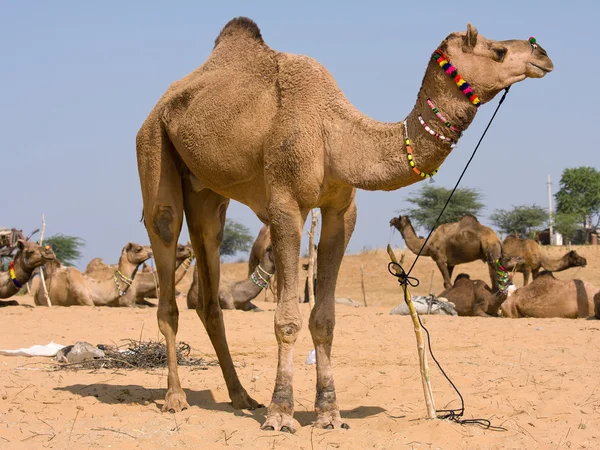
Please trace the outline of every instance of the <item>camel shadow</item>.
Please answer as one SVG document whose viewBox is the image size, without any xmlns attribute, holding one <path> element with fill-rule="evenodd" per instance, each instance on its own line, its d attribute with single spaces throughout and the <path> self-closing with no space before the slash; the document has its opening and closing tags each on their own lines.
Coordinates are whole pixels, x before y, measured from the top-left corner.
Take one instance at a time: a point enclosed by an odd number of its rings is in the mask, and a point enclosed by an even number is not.
<svg viewBox="0 0 600 450">
<path fill-rule="evenodd" d="M 152 404 L 161 411 L 166 393 L 166 389 L 149 389 L 139 385 L 115 385 L 102 383 L 89 385 L 77 384 L 53 388 L 57 391 L 64 391 L 83 397 L 94 397 L 99 401 L 106 404 L 136 404 L 146 406 Z M 262 425 L 266 418 L 266 407 L 251 411 L 245 410 L 235 410 L 229 402 L 217 402 L 210 390 L 195 391 L 190 389 L 184 389 L 189 403 L 191 407 L 197 406 L 205 410 L 228 412 L 238 416 L 252 418 Z M 376 415 L 385 412 L 384 408 L 373 406 L 361 406 L 354 409 L 340 412 L 343 419 L 358 419 Z M 311 411 L 299 411 L 294 414 L 295 419 L 303 426 L 311 425 L 316 419 L 315 413 Z"/>
</svg>

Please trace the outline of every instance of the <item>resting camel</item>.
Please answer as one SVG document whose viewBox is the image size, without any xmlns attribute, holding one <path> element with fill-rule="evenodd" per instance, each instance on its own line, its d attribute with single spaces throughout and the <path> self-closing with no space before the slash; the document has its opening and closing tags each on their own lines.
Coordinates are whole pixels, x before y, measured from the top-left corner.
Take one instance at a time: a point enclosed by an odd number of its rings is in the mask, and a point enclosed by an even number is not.
<svg viewBox="0 0 600 450">
<path fill-rule="evenodd" d="M 466 32 L 451 33 L 428 60 L 426 72 L 413 111 L 400 123 L 381 123 L 363 115 L 348 101 L 329 72 L 320 63 L 308 57 L 272 50 L 264 41 L 257 25 L 248 18 L 236 18 L 227 23 L 216 39 L 214 49 L 203 65 L 169 87 L 142 125 L 136 139 L 137 160 L 144 207 L 144 220 L 156 261 L 160 285 L 158 323 L 168 350 L 168 386 L 163 411 L 180 411 L 188 406 L 177 371 L 176 340 L 178 317 L 174 286 L 176 245 L 185 215 L 197 261 L 201 302 L 196 309 L 216 351 L 234 409 L 256 408 L 260 406 L 241 385 L 229 352 L 218 296 L 220 267 L 219 248 L 230 198 L 250 207 L 264 224 L 269 224 L 278 276 L 277 303 L 274 328 L 279 350 L 274 390 L 263 429 L 294 432 L 293 349 L 303 320 L 298 300 L 299 258 L 303 227 L 310 209 L 321 208 L 321 229 L 318 255 L 317 299 L 308 321 L 316 352 L 316 428 L 345 428 L 338 410 L 330 356 L 335 322 L 335 290 L 340 264 L 356 221 L 355 189 L 393 190 L 418 182 L 435 172 L 451 151 L 451 142 L 441 137 L 456 140 L 474 119 L 479 105 L 489 102 L 505 88 L 528 77 L 541 78 L 554 68 L 546 53 L 534 40 L 489 41 L 470 25 Z M 441 121 L 427 102 L 428 98 L 452 128 Z M 433 136 L 420 122 L 419 117 L 434 131 Z"/>
<path fill-rule="evenodd" d="M 12 262 L 10 263 L 9 270 L 5 272 L 0 272 L 0 298 L 8 298 L 17 294 L 20 290 L 31 278 L 35 269 L 51 261 L 55 260 L 55 254 L 49 247 L 41 246 L 34 242 L 19 239 L 17 242 L 17 251 Z M 0 306 L 6 306 L 18 304 L 12 300 L 7 302 L 0 302 Z"/>
<path fill-rule="evenodd" d="M 63 267 L 57 260 L 46 265 L 46 284 L 51 302 L 53 306 L 70 306 L 75 305 L 98 306 L 120 306 L 121 297 L 125 295 L 136 275 L 139 265 L 151 257 L 151 253 L 147 247 L 132 243 L 128 243 L 122 251 L 117 270 L 113 271 L 113 277 L 102 280 L 96 280 L 84 274 L 75 268 L 71 267 Z M 36 305 L 48 306 L 41 283 L 33 296 Z"/>
<path fill-rule="evenodd" d="M 585 258 L 579 255 L 573 250 L 568 252 L 560 258 L 553 258 L 547 255 L 538 243 L 531 239 L 523 239 L 517 236 L 510 235 L 505 238 L 503 242 L 503 246 L 505 254 L 511 256 L 518 256 L 523 258 L 523 262 L 516 267 L 517 272 L 523 273 L 524 285 L 528 285 L 531 273 L 535 277 L 542 268 L 548 271 L 555 272 L 562 271 L 574 267 L 582 267 L 586 266 L 587 262 Z"/>
<path fill-rule="evenodd" d="M 454 304 L 456 311 L 459 316 L 475 316 L 488 317 L 492 316 L 497 317 L 498 313 L 500 307 L 507 297 L 507 292 L 498 291 L 494 292 L 483 280 L 471 280 L 468 274 L 462 273 L 457 275 L 452 287 L 443 291 L 439 296 L 445 298 Z"/>
<path fill-rule="evenodd" d="M 132 307 L 136 305 L 157 306 L 147 301 L 144 298 L 157 298 L 156 286 L 157 280 L 155 273 L 138 271 L 131 285 L 123 296 L 119 300 L 119 306 L 125 306 Z M 177 256 L 176 254 L 177 267 L 175 277 L 175 282 L 178 283 L 186 274 L 193 260 L 193 256 L 191 244 L 185 245 L 179 244 L 177 248 Z M 92 278 L 98 280 L 104 280 L 113 277 L 117 266 L 109 266 L 103 263 L 100 258 L 94 258 L 88 265 L 84 274 Z"/>
<path fill-rule="evenodd" d="M 272 249 L 272 246 L 268 246 L 259 262 L 254 270 L 247 279 L 235 282 L 222 279 L 219 288 L 218 298 L 221 309 L 236 309 L 246 311 L 260 311 L 260 309 L 250 301 L 259 295 L 262 290 L 268 288 L 270 280 L 275 273 L 275 266 Z M 197 309 L 198 301 L 202 302 L 201 292 L 198 289 L 198 274 L 196 269 L 193 273 L 193 281 L 187 296 L 187 303 L 188 309 Z"/>
<path fill-rule="evenodd" d="M 492 229 L 481 224 L 474 215 L 466 214 L 458 222 L 443 224 L 435 229 L 421 255 L 431 257 L 437 265 L 444 280 L 444 287 L 449 290 L 452 286 L 451 280 L 455 265 L 481 260 L 488 264 L 493 291 L 498 289 L 496 277 L 496 261 L 502 257 L 502 242 Z M 417 236 L 409 218 L 405 215 L 391 219 L 390 224 L 398 229 L 404 238 L 406 246 L 417 255 L 426 239 Z"/>
<path fill-rule="evenodd" d="M 248 263 L 248 276 L 250 277 L 255 270 L 267 249 L 271 244 L 270 229 L 268 225 L 263 225 L 257 237 L 254 242 L 250 252 Z"/>
<path fill-rule="evenodd" d="M 594 285 L 580 280 L 557 280 L 550 271 L 543 271 L 536 275 L 531 283 L 516 290 L 501 306 L 502 316 L 512 318 L 528 317 L 543 318 L 583 318 L 594 315 L 594 296 L 598 290 Z"/>
</svg>

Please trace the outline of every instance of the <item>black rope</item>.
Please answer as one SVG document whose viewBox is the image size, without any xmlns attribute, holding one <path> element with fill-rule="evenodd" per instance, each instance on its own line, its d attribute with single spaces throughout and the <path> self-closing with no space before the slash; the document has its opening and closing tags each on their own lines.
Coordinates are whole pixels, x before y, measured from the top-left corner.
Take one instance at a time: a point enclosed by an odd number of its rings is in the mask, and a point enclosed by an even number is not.
<svg viewBox="0 0 600 450">
<path fill-rule="evenodd" d="M 407 300 L 408 292 L 407 286 L 415 287 L 419 285 L 419 280 L 415 277 L 411 277 L 410 274 L 434 231 L 474 157 L 481 143 L 492 123 L 510 88 L 509 85 L 505 90 L 490 120 L 465 166 L 449 196 L 411 266 L 407 273 L 401 265 L 395 262 L 388 263 L 388 271 L 397 278 L 404 291 L 405 301 Z M 434 355 L 431 344 L 430 333 L 423 324 L 418 313 L 417 316 L 420 326 L 426 331 L 429 352 L 432 358 L 443 375 L 458 395 L 461 403 L 461 407 L 457 409 L 446 409 L 436 410 L 437 418 L 443 420 L 447 419 L 462 425 L 477 425 L 489 430 L 496 431 L 507 431 L 506 428 L 499 426 L 493 426 L 489 419 L 462 419 L 465 409 L 464 398 L 456 386 L 443 369 Z"/>
</svg>

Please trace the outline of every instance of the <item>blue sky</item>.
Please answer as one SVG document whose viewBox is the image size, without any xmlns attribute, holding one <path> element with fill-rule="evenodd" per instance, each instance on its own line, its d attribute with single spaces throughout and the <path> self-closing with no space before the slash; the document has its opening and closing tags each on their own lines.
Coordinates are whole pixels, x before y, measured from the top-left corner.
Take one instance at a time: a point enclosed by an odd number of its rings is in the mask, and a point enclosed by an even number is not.
<svg viewBox="0 0 600 450">
<path fill-rule="evenodd" d="M 487 206 L 482 221 L 495 209 L 524 204 L 547 205 L 546 177 L 550 173 L 556 191 L 562 168 L 586 165 L 600 167 L 597 150 L 598 104 L 597 80 L 600 66 L 595 33 L 600 7 L 597 2 L 507 2 L 400 2 L 396 1 L 344 2 L 224 2 L 206 9 L 205 2 L 111 1 L 3 2 L 0 11 L 0 50 L 2 55 L 0 116 L 3 198 L 0 226 L 23 228 L 26 233 L 40 225 L 41 212 L 45 212 L 48 235 L 60 232 L 81 237 L 87 241 L 80 267 L 97 255 L 112 263 L 126 241 L 149 242 L 140 220 L 142 205 L 135 156 L 135 134 L 167 86 L 204 62 L 222 25 L 235 16 L 246 15 L 257 22 L 267 43 L 276 50 L 310 55 L 329 69 L 348 98 L 363 112 L 380 121 L 401 121 L 412 108 L 430 54 L 449 32 L 465 30 L 468 20 L 490 39 L 526 39 L 532 34 L 549 53 L 556 70 L 541 80 L 527 80 L 514 86 L 462 184 L 482 191 Z M 348 251 L 386 246 L 389 236 L 389 219 L 408 204 L 404 201 L 420 188 L 418 184 L 393 192 L 359 192 L 357 198 L 359 217 Z M 476 119 L 435 178 L 439 186 L 452 187 L 496 104 L 482 106 Z M 255 233 L 261 226 L 248 207 L 232 202 L 227 216 L 244 222 Z M 402 239 L 396 234 L 393 242 L 400 244 Z"/>
</svg>

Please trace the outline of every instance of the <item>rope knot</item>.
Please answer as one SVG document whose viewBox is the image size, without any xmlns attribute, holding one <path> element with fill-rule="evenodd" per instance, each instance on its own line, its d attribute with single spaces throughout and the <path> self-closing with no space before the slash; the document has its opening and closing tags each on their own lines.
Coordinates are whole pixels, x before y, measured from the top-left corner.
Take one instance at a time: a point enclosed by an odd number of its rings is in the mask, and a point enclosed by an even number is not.
<svg viewBox="0 0 600 450">
<path fill-rule="evenodd" d="M 390 262 L 388 265 L 388 272 L 397 278 L 400 285 L 405 286 L 407 285 L 412 287 L 416 287 L 419 285 L 419 281 L 417 278 L 409 276 L 400 264 L 395 262 Z"/>
</svg>

